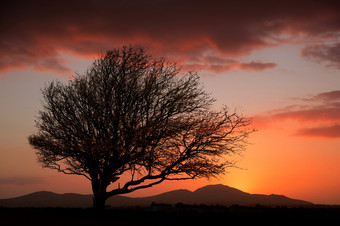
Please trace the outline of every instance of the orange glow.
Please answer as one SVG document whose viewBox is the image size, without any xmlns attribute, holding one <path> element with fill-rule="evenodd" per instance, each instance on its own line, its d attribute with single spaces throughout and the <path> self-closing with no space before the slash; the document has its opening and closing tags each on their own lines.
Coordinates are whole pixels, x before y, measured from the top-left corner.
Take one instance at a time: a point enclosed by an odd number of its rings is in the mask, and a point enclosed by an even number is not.
<svg viewBox="0 0 340 226">
<path fill-rule="evenodd" d="M 284 194 L 291 197 L 303 199 L 318 203 L 320 203 L 326 193 L 329 198 L 328 203 L 340 203 L 340 194 L 338 193 L 340 186 L 340 164 L 340 154 L 337 147 L 340 145 L 340 140 L 335 140 L 331 143 L 329 140 L 309 139 L 307 143 L 305 138 L 297 137 L 290 134 L 289 131 L 294 131 L 296 126 L 287 127 L 287 125 L 282 129 L 270 129 L 259 131 L 252 139 L 252 144 L 244 155 L 244 159 L 239 163 L 240 167 L 245 167 L 246 170 L 233 169 L 231 174 L 226 175 L 224 183 L 251 193 Z M 317 192 L 310 188 L 316 188 Z M 337 195 L 339 199 L 334 199 Z M 331 185 L 328 181 L 332 181 Z"/>
<path fill-rule="evenodd" d="M 41 90 L 45 83 L 54 80 L 68 81 L 71 74 L 84 72 L 95 58 L 102 52 L 128 44 L 141 45 L 149 49 L 152 57 L 165 57 L 178 63 L 185 70 L 198 70 L 205 90 L 215 98 L 217 107 L 224 105 L 244 109 L 246 116 L 254 116 L 254 127 L 261 129 L 250 137 L 251 144 L 241 156 L 230 156 L 231 160 L 238 160 L 237 168 L 230 168 L 228 173 L 220 179 L 168 182 L 128 195 L 135 196 L 151 195 L 180 188 L 194 190 L 207 184 L 222 183 L 250 193 L 280 194 L 317 203 L 340 204 L 340 75 L 339 51 L 340 17 L 338 1 L 277 1 L 270 5 L 265 1 L 255 1 L 249 4 L 236 1 L 196 0 L 194 5 L 189 1 L 133 1 L 134 7 L 127 1 L 107 1 L 100 3 L 93 1 L 79 5 L 77 1 L 53 1 L 55 8 L 47 4 L 34 4 L 30 1 L 21 1 L 19 10 L 16 1 L 6 1 L 2 6 L 2 27 L 0 48 L 0 198 L 21 195 L 40 190 L 59 192 L 91 193 L 90 182 L 80 176 L 63 175 L 48 169 L 42 169 L 36 160 L 34 150 L 27 144 L 27 137 L 34 129 L 34 119 L 41 107 Z"/>
</svg>

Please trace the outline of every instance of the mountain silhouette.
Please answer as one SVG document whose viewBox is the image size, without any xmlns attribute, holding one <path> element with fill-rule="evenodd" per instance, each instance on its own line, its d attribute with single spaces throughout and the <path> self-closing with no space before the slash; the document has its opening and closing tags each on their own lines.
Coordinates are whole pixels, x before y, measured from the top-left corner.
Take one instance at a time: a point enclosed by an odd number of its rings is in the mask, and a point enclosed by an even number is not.
<svg viewBox="0 0 340 226">
<path fill-rule="evenodd" d="M 250 194 L 234 188 L 224 185 L 219 184 L 205 186 L 192 192 L 188 190 L 183 189 L 167 192 L 154 196 L 134 198 L 123 196 L 116 196 L 112 197 L 107 200 L 107 205 L 114 207 L 143 206 L 150 206 L 152 202 L 159 203 L 173 204 L 180 203 L 194 205 L 192 204 L 221 205 L 230 206 L 235 204 L 245 206 L 254 206 L 258 204 L 268 206 L 302 206 L 311 205 L 313 203 L 301 200 L 292 199 L 282 195 L 273 195 Z M 6 199 L 0 199 L 0 206 L 7 207 L 56 207 L 87 208 L 92 206 L 92 202 L 93 196 L 69 193 L 62 194 L 58 194 L 51 192 L 42 191 L 18 197 Z"/>
</svg>

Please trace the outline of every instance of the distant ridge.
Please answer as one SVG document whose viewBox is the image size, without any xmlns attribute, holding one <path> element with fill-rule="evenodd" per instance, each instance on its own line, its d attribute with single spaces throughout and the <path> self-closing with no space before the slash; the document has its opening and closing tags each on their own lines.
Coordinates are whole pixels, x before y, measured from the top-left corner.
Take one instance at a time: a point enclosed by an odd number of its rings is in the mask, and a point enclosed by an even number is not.
<svg viewBox="0 0 340 226">
<path fill-rule="evenodd" d="M 229 206 L 233 205 L 254 206 L 258 204 L 268 206 L 300 206 L 313 205 L 313 203 L 301 200 L 292 199 L 282 195 L 273 195 L 250 194 L 234 188 L 221 184 L 204 186 L 192 192 L 188 190 L 183 189 L 166 192 L 158 195 L 146 197 L 136 198 L 121 196 L 112 197 L 107 201 L 107 205 L 114 207 L 141 206 L 150 206 L 152 202 L 158 203 L 175 204 L 177 203 L 190 204 L 222 205 Z M 18 197 L 7 199 L 0 199 L 0 206 L 7 207 L 42 207 L 87 208 L 92 206 L 92 195 L 85 195 L 69 193 L 63 194 L 58 194 L 51 192 L 41 191 Z"/>
</svg>

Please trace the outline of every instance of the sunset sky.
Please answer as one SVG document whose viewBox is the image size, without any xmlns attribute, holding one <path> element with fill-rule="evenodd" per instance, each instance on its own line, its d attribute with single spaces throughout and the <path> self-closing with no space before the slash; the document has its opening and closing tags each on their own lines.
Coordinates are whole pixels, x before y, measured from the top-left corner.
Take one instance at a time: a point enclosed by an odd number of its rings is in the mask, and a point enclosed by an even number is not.
<svg viewBox="0 0 340 226">
<path fill-rule="evenodd" d="M 217 179 L 165 183 L 129 195 L 134 196 L 146 196 L 181 188 L 193 190 L 208 184 L 221 183 L 250 193 L 271 194 L 280 194 L 317 203 L 330 204 L 340 204 L 340 3 L 334 0 L 268 1 L 169 0 L 91 1 L 80 0 L 70 1 L 28 1 L 2 0 L 0 4 L 0 198 L 12 197 L 38 191 L 45 190 L 61 193 L 91 193 L 90 182 L 81 176 L 64 175 L 52 170 L 42 168 L 36 159 L 35 152 L 28 144 L 27 137 L 36 131 L 34 120 L 41 108 L 41 87 L 53 80 L 67 81 L 76 73 L 84 73 L 94 59 L 107 50 L 127 44 L 136 44 L 145 46 L 154 57 L 165 57 L 176 62 L 185 70 L 197 70 L 206 89 L 216 100 L 215 109 L 225 106 L 253 119 L 253 127 L 259 129 L 249 140 L 252 144 L 239 156 L 230 156 L 230 160 L 238 160 L 237 168 L 231 168 L 227 174 Z"/>
</svg>

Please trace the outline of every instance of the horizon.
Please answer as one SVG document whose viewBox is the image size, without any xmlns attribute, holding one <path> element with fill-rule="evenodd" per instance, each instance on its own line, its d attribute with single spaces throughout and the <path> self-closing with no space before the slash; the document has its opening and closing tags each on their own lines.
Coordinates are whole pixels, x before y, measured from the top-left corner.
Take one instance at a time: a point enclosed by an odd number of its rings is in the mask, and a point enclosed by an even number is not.
<svg viewBox="0 0 340 226">
<path fill-rule="evenodd" d="M 209 184 L 195 190 L 181 189 L 177 189 L 151 195 L 145 196 L 132 196 L 121 194 L 116 196 L 118 196 L 129 198 L 137 200 L 140 199 L 146 199 L 155 198 L 159 196 L 163 196 L 175 192 L 179 192 L 184 191 L 193 194 L 200 190 L 205 189 L 204 197 L 199 196 L 203 199 L 209 197 L 209 194 L 214 195 L 210 193 L 216 191 L 217 186 L 219 192 L 222 187 L 224 194 L 228 195 L 228 192 L 236 190 L 241 193 L 249 195 L 249 199 L 254 196 L 258 195 L 265 196 L 260 198 L 262 199 L 257 200 L 257 205 L 270 206 L 276 205 L 277 206 L 281 206 L 280 201 L 276 200 L 277 204 L 267 204 L 263 203 L 268 197 L 274 196 L 290 200 L 296 202 L 300 202 L 300 204 L 295 203 L 291 205 L 326 205 L 328 204 L 317 203 L 313 203 L 309 201 L 296 198 L 288 197 L 284 195 L 280 194 L 256 194 L 248 193 L 244 191 L 222 184 Z M 89 196 L 93 196 L 93 194 L 66 193 L 57 193 L 49 191 L 38 191 L 31 193 L 20 196 L 2 199 L 0 200 L 8 200 L 15 199 L 27 196 L 34 195 L 49 193 L 56 195 L 72 195 Z M 247 203 L 236 203 L 233 205 L 237 204 L 246 206 L 254 204 L 252 200 L 248 200 Z M 195 202 L 196 204 L 201 204 L 205 205 L 210 204 L 202 201 L 202 203 L 196 203 L 196 202 L 200 202 L 196 196 Z M 177 201 L 186 205 L 190 204 L 185 201 L 181 201 L 181 197 L 177 197 L 180 199 Z M 217 204 L 215 200 L 211 200 L 211 205 Z M 108 200 L 115 197 L 115 196 L 111 196 Z M 163 202 L 166 204 L 170 204 L 165 201 Z M 209 188 L 208 192 L 207 192 L 206 188 Z M 227 205 L 226 203 L 221 205 Z M 16 204 L 19 206 L 21 204 Z M 305 203 L 301 203 L 301 201 Z M 227 201 L 228 199 L 224 200 Z M 170 202 L 174 203 L 173 201 Z M 154 201 L 151 202 L 154 203 Z"/>
<path fill-rule="evenodd" d="M 145 195 L 140 196 L 133 193 L 124 194 L 120 194 L 117 196 L 121 196 L 131 198 L 146 198 L 160 195 L 173 192 L 176 191 L 188 191 L 192 193 L 193 193 L 200 189 L 211 186 L 221 186 L 226 187 L 237 190 L 250 195 L 261 195 L 270 196 L 272 195 L 283 196 L 287 198 L 297 200 L 309 202 L 313 204 L 314 205 L 338 205 L 340 204 L 335 204 L 315 203 L 308 200 L 304 200 L 297 197 L 291 197 L 284 194 L 269 193 L 265 194 L 256 193 L 252 193 L 233 187 L 223 184 L 207 184 L 203 186 L 195 189 L 179 188 L 171 190 L 163 191 L 159 193 L 153 193 Z M 11 197 L 7 197 L 1 198 L 0 199 L 10 199 L 22 197 L 28 195 L 39 193 L 48 192 L 46 193 L 51 193 L 59 195 L 69 195 L 67 194 L 83 195 L 87 196 L 89 195 L 93 196 L 93 193 L 85 193 L 65 192 L 61 192 L 63 193 L 44 190 L 38 190 L 40 191 L 36 191 L 15 196 Z M 108 199 L 115 197 L 113 196 Z"/>
<path fill-rule="evenodd" d="M 66 83 L 77 73 L 83 74 L 100 53 L 129 44 L 143 45 L 155 58 L 164 57 L 178 63 L 184 71 L 197 70 L 204 88 L 216 101 L 212 109 L 219 109 L 225 105 L 239 113 L 253 119 L 253 127 L 259 130 L 251 135 L 246 150 L 239 155 L 227 156 L 238 164 L 219 178 L 164 182 L 151 188 L 141 190 L 125 195 L 134 197 L 155 195 L 181 188 L 193 191 L 208 184 L 223 184 L 251 194 L 277 194 L 314 203 L 340 205 L 340 12 L 340 3 L 326 0 L 303 1 L 253 1 L 249 3 L 195 0 L 184 2 L 177 0 L 160 2 L 136 1 L 123 2 L 111 1 L 60 1 L 56 2 L 32 1 L 19 3 L 15 0 L 1 2 L 0 79 L 0 199 L 28 194 L 40 189 L 57 193 L 92 194 L 90 182 L 84 177 L 59 173 L 42 167 L 37 161 L 34 149 L 28 144 L 27 137 L 36 131 L 34 120 L 41 108 L 42 89 L 46 83 L 56 80 Z M 120 185 L 114 184 L 109 188 L 114 188 Z"/>
</svg>

